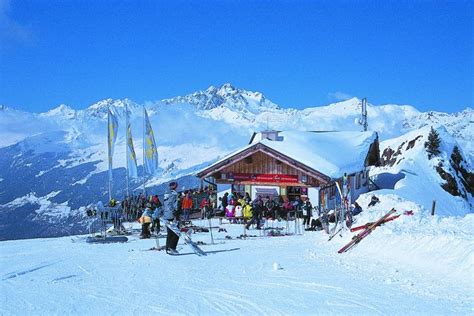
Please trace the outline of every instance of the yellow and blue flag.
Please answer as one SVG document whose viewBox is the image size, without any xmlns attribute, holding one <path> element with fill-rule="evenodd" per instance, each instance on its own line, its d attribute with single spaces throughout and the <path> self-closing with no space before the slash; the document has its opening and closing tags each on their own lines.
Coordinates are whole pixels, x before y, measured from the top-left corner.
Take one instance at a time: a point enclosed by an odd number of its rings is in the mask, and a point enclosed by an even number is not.
<svg viewBox="0 0 474 316">
<path fill-rule="evenodd" d="M 129 177 L 133 178 L 137 178 L 138 177 L 137 166 L 136 154 L 134 149 L 132 136 L 131 129 L 131 125 L 128 118 L 128 110 L 127 112 L 127 128 L 126 132 L 127 142 L 127 163 L 129 175 Z"/>
<path fill-rule="evenodd" d="M 109 107 L 108 112 L 108 153 L 109 173 L 110 177 L 112 174 L 112 159 L 114 151 L 114 148 L 117 136 L 118 128 L 118 122 L 116 116 L 111 112 Z"/>
<path fill-rule="evenodd" d="M 144 160 L 145 170 L 146 174 L 150 175 L 154 175 L 158 168 L 158 154 L 153 131 L 147 114 L 146 109 L 144 109 L 145 123 L 144 153 L 145 155 Z"/>
</svg>

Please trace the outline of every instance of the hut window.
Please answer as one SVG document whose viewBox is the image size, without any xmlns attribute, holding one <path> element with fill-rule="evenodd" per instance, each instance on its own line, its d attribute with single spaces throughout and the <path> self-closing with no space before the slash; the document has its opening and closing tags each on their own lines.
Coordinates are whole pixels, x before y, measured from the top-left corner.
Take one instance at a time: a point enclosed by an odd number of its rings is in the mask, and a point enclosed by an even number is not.
<svg viewBox="0 0 474 316">
<path fill-rule="evenodd" d="M 245 197 L 245 185 L 232 184 L 232 192 L 234 192 L 238 194 L 238 195 L 243 197 L 244 195 Z"/>
</svg>

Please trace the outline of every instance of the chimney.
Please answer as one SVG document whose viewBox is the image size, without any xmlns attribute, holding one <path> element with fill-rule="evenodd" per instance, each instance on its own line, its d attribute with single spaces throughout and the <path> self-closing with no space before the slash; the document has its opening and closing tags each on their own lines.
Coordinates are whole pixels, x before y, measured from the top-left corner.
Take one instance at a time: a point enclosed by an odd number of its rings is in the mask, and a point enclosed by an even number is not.
<svg viewBox="0 0 474 316">
<path fill-rule="evenodd" d="M 265 130 L 261 132 L 261 135 L 262 139 L 267 139 L 273 141 L 283 141 L 283 136 L 279 136 L 279 131 L 271 130 Z"/>
</svg>

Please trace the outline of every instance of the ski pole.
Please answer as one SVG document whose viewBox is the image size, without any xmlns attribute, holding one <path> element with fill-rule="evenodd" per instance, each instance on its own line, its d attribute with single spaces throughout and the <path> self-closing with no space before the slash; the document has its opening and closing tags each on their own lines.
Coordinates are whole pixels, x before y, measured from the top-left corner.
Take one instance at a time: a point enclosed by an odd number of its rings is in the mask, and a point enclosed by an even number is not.
<svg viewBox="0 0 474 316">
<path fill-rule="evenodd" d="M 214 242 L 211 223 L 211 218 L 208 218 L 209 224 L 209 229 L 211 237 L 211 244 L 214 244 Z"/>
</svg>

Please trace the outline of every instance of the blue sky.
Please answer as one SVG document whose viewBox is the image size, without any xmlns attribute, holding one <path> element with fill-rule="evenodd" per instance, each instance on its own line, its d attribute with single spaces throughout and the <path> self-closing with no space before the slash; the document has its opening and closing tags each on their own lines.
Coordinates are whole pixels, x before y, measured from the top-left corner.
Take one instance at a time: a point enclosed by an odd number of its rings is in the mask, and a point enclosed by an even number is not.
<svg viewBox="0 0 474 316">
<path fill-rule="evenodd" d="M 79 109 L 105 98 L 130 98 L 137 102 L 151 101 L 184 94 L 229 82 L 238 87 L 262 92 L 274 102 L 284 107 L 300 108 L 321 105 L 352 96 L 367 97 L 370 103 L 379 104 L 392 103 L 413 105 L 421 110 L 459 111 L 473 104 L 473 1 L 216 1 L 178 1 L 32 0 L 12 1 L 0 0 L 0 104 L 36 112 L 44 111 L 63 103 Z"/>
</svg>

